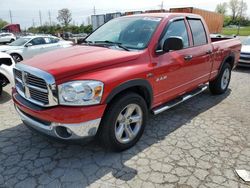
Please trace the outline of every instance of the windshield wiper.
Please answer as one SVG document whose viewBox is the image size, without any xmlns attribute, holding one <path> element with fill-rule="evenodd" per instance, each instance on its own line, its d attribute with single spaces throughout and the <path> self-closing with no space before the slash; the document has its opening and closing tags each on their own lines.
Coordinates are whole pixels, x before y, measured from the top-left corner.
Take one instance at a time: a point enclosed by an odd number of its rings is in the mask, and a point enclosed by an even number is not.
<svg viewBox="0 0 250 188">
<path fill-rule="evenodd" d="M 93 43 L 97 44 L 101 43 L 114 45 L 118 46 L 118 47 L 123 49 L 127 51 L 129 51 L 131 50 L 126 47 L 122 45 L 122 43 L 110 41 L 108 40 L 104 40 L 106 41 L 94 41 Z"/>
</svg>

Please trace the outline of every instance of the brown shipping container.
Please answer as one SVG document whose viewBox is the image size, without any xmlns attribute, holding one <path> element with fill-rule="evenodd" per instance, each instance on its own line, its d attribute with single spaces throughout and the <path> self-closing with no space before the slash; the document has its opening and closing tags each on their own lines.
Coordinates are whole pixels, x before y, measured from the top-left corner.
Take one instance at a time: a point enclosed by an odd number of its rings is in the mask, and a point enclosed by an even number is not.
<svg viewBox="0 0 250 188">
<path fill-rule="evenodd" d="M 171 7 L 170 12 L 175 12 L 192 13 L 197 14 L 203 17 L 205 20 L 208 26 L 210 33 L 219 33 L 221 32 L 223 27 L 224 19 L 223 15 L 215 12 L 204 10 L 192 7 L 186 7 L 184 8 L 172 8 Z"/>
</svg>

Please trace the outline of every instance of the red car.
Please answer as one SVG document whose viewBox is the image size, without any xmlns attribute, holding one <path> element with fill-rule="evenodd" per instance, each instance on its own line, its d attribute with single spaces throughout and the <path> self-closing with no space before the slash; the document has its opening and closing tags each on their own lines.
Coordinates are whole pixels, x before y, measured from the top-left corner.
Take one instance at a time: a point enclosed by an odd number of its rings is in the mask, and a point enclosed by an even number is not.
<svg viewBox="0 0 250 188">
<path fill-rule="evenodd" d="M 16 85 L 13 91 L 13 98 L 16 109 L 25 125 L 39 132 L 64 140 L 81 139 L 96 136 L 100 139 L 102 144 L 109 149 L 120 151 L 130 148 L 140 139 L 146 124 L 149 111 L 157 114 L 178 104 L 205 90 L 208 85 L 212 94 L 223 94 L 227 89 L 230 81 L 231 71 L 236 65 L 240 54 L 241 44 L 238 39 L 227 39 L 223 38 L 211 39 L 206 24 L 200 16 L 192 14 L 172 13 L 158 13 L 156 14 L 145 14 L 121 17 L 108 22 L 87 37 L 83 45 L 60 50 L 44 54 L 16 65 L 15 74 Z"/>
</svg>

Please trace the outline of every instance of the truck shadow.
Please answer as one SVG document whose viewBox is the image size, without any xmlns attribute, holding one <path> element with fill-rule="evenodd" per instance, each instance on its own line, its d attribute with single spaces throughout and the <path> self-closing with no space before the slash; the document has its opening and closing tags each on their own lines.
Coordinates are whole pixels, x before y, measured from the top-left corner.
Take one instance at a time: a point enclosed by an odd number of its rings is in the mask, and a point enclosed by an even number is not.
<svg viewBox="0 0 250 188">
<path fill-rule="evenodd" d="M 240 66 L 236 67 L 233 71 L 235 72 L 244 73 L 250 73 L 250 67 L 238 67 Z"/>
<path fill-rule="evenodd" d="M 0 97 L 0 104 L 3 104 L 9 101 L 10 99 L 11 101 L 11 95 L 7 92 L 3 90 L 2 93 L 2 95 Z"/>
<path fill-rule="evenodd" d="M 230 89 L 223 95 L 217 96 L 213 96 L 207 91 L 172 109 L 156 116 L 151 116 L 143 136 L 136 146 L 126 151 L 119 153 L 110 152 L 105 150 L 98 145 L 96 141 L 83 144 L 65 144 L 51 141 L 44 137 L 30 131 L 22 124 L 0 131 L 0 173 L 4 178 L 8 176 L 8 180 L 5 180 L 5 186 L 13 186 L 10 179 L 19 177 L 19 175 L 27 175 L 27 177 L 35 177 L 42 178 L 46 177 L 50 180 L 46 183 L 57 182 L 56 187 L 61 187 L 62 181 L 70 177 L 73 179 L 69 186 L 73 183 L 84 187 L 100 181 L 104 176 L 115 177 L 117 181 L 121 180 L 126 181 L 133 179 L 137 174 L 137 169 L 126 166 L 130 159 L 135 158 L 146 149 L 164 139 L 174 131 L 190 122 L 199 114 L 215 106 L 230 95 L 231 91 Z M 7 174 L 7 169 L 15 169 L 17 173 L 12 175 Z M 112 186 L 112 184 L 107 183 L 107 187 Z"/>
</svg>

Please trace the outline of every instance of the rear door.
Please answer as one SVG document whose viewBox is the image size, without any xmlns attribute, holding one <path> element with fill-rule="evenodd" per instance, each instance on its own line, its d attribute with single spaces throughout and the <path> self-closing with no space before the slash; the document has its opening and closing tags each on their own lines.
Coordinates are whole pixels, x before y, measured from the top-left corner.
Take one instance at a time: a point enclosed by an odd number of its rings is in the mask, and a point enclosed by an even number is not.
<svg viewBox="0 0 250 188">
<path fill-rule="evenodd" d="M 190 61 L 186 61 L 187 64 L 190 64 L 189 69 L 186 70 L 187 74 L 188 73 L 192 72 L 189 77 L 190 81 L 191 81 L 195 84 L 199 84 L 205 82 L 209 80 L 211 70 L 213 62 L 212 61 L 212 56 L 211 56 L 213 49 L 211 42 L 208 37 L 209 37 L 209 35 L 206 31 L 205 27 L 201 19 L 195 18 L 187 18 L 187 21 L 190 28 L 192 40 L 192 51 L 190 51 L 190 55 L 192 56 L 192 60 Z"/>
<path fill-rule="evenodd" d="M 160 47 L 161 49 L 164 42 L 167 38 L 172 37 L 181 37 L 183 41 L 184 47 L 183 49 L 175 51 L 171 51 L 155 57 L 154 62 L 157 62 L 157 65 L 155 69 L 156 83 L 155 85 L 158 93 L 156 97 L 163 102 L 170 99 L 174 98 L 196 87 L 204 81 L 209 78 L 210 64 L 210 55 L 206 54 L 206 50 L 203 46 L 207 46 L 207 38 L 205 38 L 206 44 L 201 44 L 194 47 L 192 36 L 189 25 L 189 22 L 184 18 L 177 18 L 170 21 L 166 26 L 163 32 L 159 41 Z M 196 29 L 193 33 L 197 34 Z"/>
</svg>

